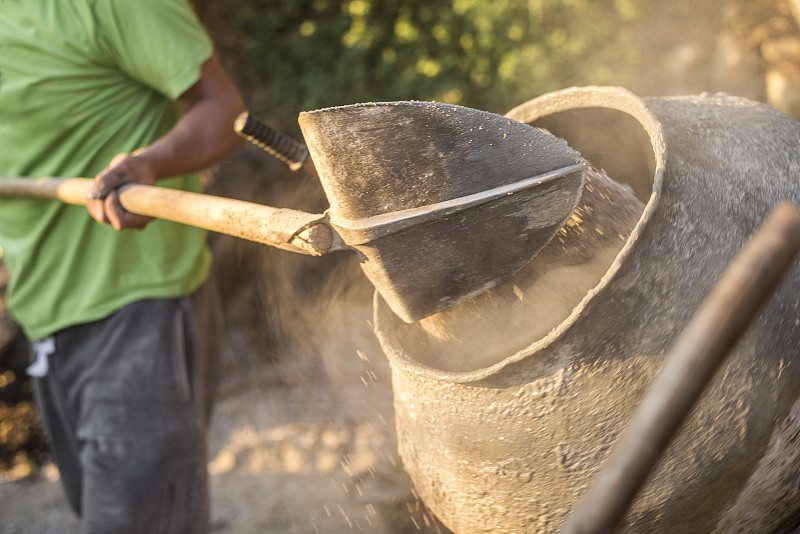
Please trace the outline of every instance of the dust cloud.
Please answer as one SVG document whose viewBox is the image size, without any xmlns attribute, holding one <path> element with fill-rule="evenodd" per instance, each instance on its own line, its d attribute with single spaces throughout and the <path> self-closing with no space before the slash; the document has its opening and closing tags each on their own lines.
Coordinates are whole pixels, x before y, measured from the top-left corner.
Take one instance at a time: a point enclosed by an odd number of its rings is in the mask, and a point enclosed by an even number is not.
<svg viewBox="0 0 800 534">
<path fill-rule="evenodd" d="M 396 321 L 393 326 L 397 337 L 409 355 L 426 365 L 444 371 L 472 371 L 495 364 L 541 338 L 565 319 L 589 291 L 598 284 L 623 246 L 645 207 L 629 187 L 621 185 L 595 169 L 590 168 L 580 202 L 564 227 L 522 270 L 498 286 L 465 303 L 413 324 L 406 324 Z"/>
</svg>

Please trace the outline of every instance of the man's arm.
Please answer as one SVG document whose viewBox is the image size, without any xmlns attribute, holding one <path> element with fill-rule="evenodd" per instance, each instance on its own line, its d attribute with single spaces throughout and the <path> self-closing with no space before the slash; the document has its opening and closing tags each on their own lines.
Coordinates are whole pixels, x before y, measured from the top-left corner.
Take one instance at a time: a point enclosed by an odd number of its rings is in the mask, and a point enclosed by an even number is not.
<svg viewBox="0 0 800 534">
<path fill-rule="evenodd" d="M 234 151 L 244 143 L 243 139 L 235 133 L 233 126 L 236 117 L 246 108 L 238 91 L 227 76 L 214 55 L 202 67 L 200 79 L 178 99 L 183 111 L 183 116 L 171 131 L 151 145 L 128 154 L 121 154 L 115 157 L 109 166 L 97 176 L 87 199 L 87 207 L 92 217 L 102 223 L 109 223 L 116 229 L 142 229 L 152 219 L 127 212 L 120 204 L 117 188 L 126 183 L 154 184 L 159 180 L 197 171 L 209 167 Z"/>
</svg>

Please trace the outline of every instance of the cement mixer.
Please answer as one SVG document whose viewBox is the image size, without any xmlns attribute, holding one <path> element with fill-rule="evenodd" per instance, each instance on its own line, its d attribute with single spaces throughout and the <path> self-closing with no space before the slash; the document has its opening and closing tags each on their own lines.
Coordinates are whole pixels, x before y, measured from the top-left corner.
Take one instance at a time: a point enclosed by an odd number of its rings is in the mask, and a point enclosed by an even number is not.
<svg viewBox="0 0 800 534">
<path fill-rule="evenodd" d="M 556 533 L 576 507 L 664 361 L 665 354 L 730 261 L 772 209 L 785 199 L 800 204 L 800 124 L 766 105 L 722 94 L 642 99 L 619 87 L 572 88 L 539 97 L 512 110 L 507 117 L 542 128 L 564 139 L 592 165 L 626 188 L 609 194 L 637 197 L 641 205 L 616 222 L 614 240 L 598 225 L 591 228 L 607 242 L 602 251 L 570 259 L 568 267 L 593 264 L 572 288 L 566 275 L 549 292 L 565 296 L 556 306 L 546 299 L 547 251 L 565 245 L 555 237 L 523 270 L 483 300 L 447 312 L 456 315 L 409 324 L 397 318 L 377 292 L 374 304 L 374 327 L 391 366 L 399 452 L 418 494 L 434 514 L 455 533 Z M 761 479 L 784 433 L 800 415 L 800 270 L 795 264 L 768 304 L 738 344 L 666 452 L 627 515 L 624 533 L 742 532 L 741 507 L 781 506 L 799 519 L 797 490 L 769 493 L 770 484 Z M 502 311 L 495 302 L 512 302 L 502 295 L 515 295 L 533 309 L 548 308 L 527 318 L 501 317 L 492 330 L 477 334 L 452 319 L 458 315 L 488 316 Z M 800 476 L 798 461 L 782 466 L 789 480 Z M 605 213 L 614 215 L 613 202 L 604 202 Z M 473 343 L 455 343 L 460 337 L 473 335 Z M 585 215 L 599 211 L 586 204 Z"/>
</svg>

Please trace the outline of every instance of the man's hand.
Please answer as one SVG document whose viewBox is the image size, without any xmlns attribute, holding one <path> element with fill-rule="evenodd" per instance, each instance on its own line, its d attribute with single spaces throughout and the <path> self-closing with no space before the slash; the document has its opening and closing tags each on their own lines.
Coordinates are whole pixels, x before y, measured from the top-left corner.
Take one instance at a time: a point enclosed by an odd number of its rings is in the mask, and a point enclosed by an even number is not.
<svg viewBox="0 0 800 534">
<path fill-rule="evenodd" d="M 233 127 L 236 117 L 246 109 L 240 95 L 223 70 L 216 56 L 212 55 L 202 66 L 200 77 L 195 84 L 184 92 L 177 100 L 184 114 L 170 132 L 147 147 L 141 148 L 130 154 L 120 154 L 114 158 L 108 168 L 97 176 L 87 199 L 87 207 L 93 218 L 102 223 L 109 223 L 116 229 L 143 229 L 152 219 L 127 212 L 120 204 L 117 188 L 127 183 L 153 185 L 160 180 L 198 171 L 215 163 L 240 147 L 245 141 L 235 131 Z"/>
<path fill-rule="evenodd" d="M 129 229 L 143 229 L 154 218 L 133 214 L 124 209 L 119 200 L 119 187 L 126 184 L 137 184 L 154 185 L 156 181 L 154 174 L 146 163 L 134 155 L 128 154 L 120 154 L 113 159 L 108 167 L 96 176 L 92 188 L 88 191 L 86 205 L 90 214 L 99 222 L 105 224 L 111 224 L 116 230 Z"/>
</svg>

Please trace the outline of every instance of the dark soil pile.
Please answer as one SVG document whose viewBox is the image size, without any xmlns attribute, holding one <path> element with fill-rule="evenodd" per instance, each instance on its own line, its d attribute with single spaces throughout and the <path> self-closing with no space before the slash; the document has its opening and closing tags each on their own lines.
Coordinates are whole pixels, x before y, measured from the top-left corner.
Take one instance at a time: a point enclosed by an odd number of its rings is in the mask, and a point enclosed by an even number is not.
<svg viewBox="0 0 800 534">
<path fill-rule="evenodd" d="M 32 468 L 49 460 L 48 441 L 33 403 L 33 387 L 30 379 L 25 373 L 28 355 L 28 344 L 16 323 L 12 320 L 4 306 L 0 303 L 0 478 L 21 478 L 30 474 Z M 0 292 L 5 293 L 7 274 L 5 268 L 0 265 Z"/>
</svg>

